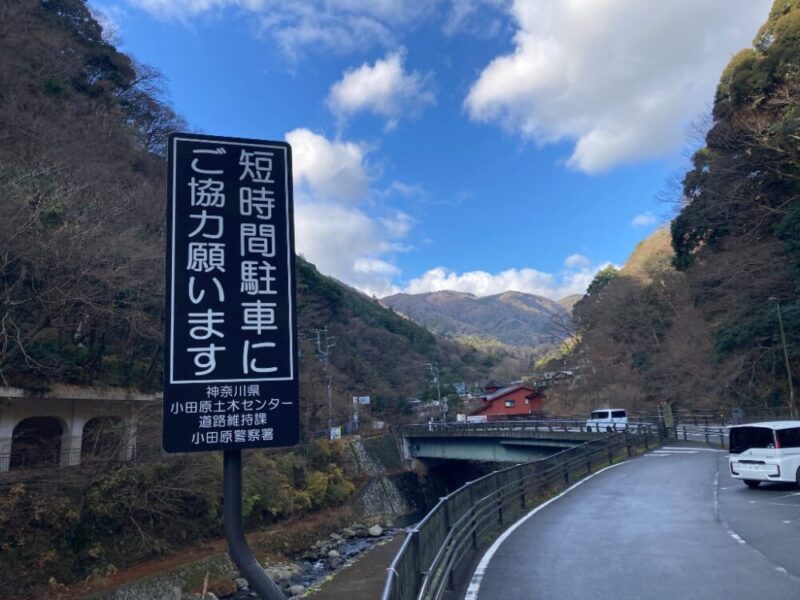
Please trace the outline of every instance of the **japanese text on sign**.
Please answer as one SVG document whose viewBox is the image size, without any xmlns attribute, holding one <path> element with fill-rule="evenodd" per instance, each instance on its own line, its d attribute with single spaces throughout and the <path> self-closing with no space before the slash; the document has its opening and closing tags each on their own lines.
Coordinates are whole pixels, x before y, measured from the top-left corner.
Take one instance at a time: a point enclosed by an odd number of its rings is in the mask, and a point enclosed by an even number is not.
<svg viewBox="0 0 800 600">
<path fill-rule="evenodd" d="M 229 445 L 288 445 L 282 442 L 296 437 L 296 431 L 282 435 L 280 419 L 288 415 L 295 430 L 297 409 L 295 317 L 293 272 L 294 254 L 292 226 L 290 156 L 288 144 L 175 134 L 170 139 L 170 180 L 167 333 L 164 412 L 166 449 L 212 449 Z M 236 402 L 235 418 L 214 419 L 214 410 L 199 412 L 211 403 L 211 390 L 215 390 L 214 401 L 229 398 Z M 252 407 L 255 401 L 265 404 L 261 409 L 243 408 L 245 401 Z M 267 428 L 267 410 L 275 411 Z M 168 424 L 180 424 L 179 428 L 168 431 Z M 181 436 L 181 442 L 174 441 L 173 434 Z"/>
</svg>

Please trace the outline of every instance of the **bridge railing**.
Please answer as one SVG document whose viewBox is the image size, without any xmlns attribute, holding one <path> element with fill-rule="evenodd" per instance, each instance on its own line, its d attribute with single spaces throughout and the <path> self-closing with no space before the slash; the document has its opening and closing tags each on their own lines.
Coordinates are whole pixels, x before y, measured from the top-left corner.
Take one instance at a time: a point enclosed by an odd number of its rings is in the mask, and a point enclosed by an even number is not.
<svg viewBox="0 0 800 600">
<path fill-rule="evenodd" d="M 478 547 L 518 518 L 535 503 L 557 492 L 596 469 L 633 454 L 636 449 L 647 449 L 662 442 L 660 427 L 643 425 L 636 430 L 603 436 L 546 458 L 505 468 L 468 483 L 441 499 L 436 505 L 415 527 L 408 530 L 403 544 L 388 570 L 382 600 L 435 600 L 454 587 L 455 573 Z"/>
<path fill-rule="evenodd" d="M 422 424 L 408 425 L 403 428 L 404 434 L 412 436 L 441 433 L 469 435 L 470 432 L 509 431 L 554 432 L 590 432 L 586 425 L 586 419 L 566 420 L 495 420 L 484 422 L 449 422 L 445 423 L 437 422 Z M 608 432 L 621 432 L 626 430 L 632 432 L 642 432 L 646 427 L 655 428 L 655 422 L 630 421 L 627 427 L 616 425 L 608 425 Z"/>
</svg>

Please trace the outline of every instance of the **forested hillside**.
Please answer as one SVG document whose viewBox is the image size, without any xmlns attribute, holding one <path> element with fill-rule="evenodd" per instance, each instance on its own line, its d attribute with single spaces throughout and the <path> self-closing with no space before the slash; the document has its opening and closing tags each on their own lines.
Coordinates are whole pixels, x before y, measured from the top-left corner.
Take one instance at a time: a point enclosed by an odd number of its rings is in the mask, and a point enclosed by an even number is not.
<svg viewBox="0 0 800 600">
<path fill-rule="evenodd" d="M 103 39 L 101 29 L 82 0 L 13 0 L 0 5 L 0 303 L 0 383 L 40 389 L 55 382 L 87 385 L 106 384 L 159 390 L 162 374 L 163 267 L 165 186 L 164 136 L 170 131 L 187 127 L 165 100 L 163 83 L 157 73 L 124 55 Z M 429 380 L 424 364 L 438 360 L 445 378 L 482 377 L 488 365 L 476 353 L 449 343 L 444 345 L 424 329 L 390 311 L 361 294 L 319 274 L 312 265 L 298 259 L 299 324 L 302 338 L 312 329 L 328 327 L 337 344 L 331 358 L 336 407 L 345 414 L 352 393 L 378 395 L 390 409 L 403 397 L 426 390 Z M 305 432 L 324 426 L 328 416 L 318 414 L 325 401 L 324 373 L 311 344 L 303 343 L 301 377 Z M 252 137 L 276 135 L 280 132 L 253 131 Z"/>
<path fill-rule="evenodd" d="M 640 245 L 620 272 L 601 272 L 575 310 L 581 340 L 570 360 L 581 370 L 584 404 L 606 400 L 650 409 L 657 401 L 667 400 L 687 408 L 740 406 L 755 411 L 786 411 L 790 403 L 790 380 L 784 348 L 796 388 L 800 371 L 800 97 L 800 1 L 778 0 L 751 47 L 736 55 L 722 74 L 713 109 L 713 121 L 702 147 L 693 155 L 692 168 L 685 176 L 680 210 L 669 232 L 661 230 Z M 781 336 L 780 315 L 785 335 Z"/>
</svg>

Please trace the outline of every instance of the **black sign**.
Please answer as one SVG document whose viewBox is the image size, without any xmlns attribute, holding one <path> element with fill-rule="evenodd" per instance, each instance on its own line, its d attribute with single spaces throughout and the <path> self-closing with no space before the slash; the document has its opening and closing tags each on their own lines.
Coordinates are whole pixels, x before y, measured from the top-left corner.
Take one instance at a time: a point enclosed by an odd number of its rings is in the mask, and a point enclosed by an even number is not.
<svg viewBox="0 0 800 600">
<path fill-rule="evenodd" d="M 290 146 L 286 143 L 177 133 L 170 136 L 167 223 L 167 259 L 163 423 L 163 448 L 169 452 L 182 452 L 286 446 L 296 444 L 299 438 L 298 375 L 295 297 L 293 211 Z"/>
</svg>

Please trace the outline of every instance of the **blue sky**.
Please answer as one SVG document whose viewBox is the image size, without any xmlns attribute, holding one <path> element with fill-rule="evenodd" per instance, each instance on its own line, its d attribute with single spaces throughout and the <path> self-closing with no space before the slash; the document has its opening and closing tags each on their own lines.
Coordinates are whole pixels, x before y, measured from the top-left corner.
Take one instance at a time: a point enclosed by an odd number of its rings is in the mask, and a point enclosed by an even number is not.
<svg viewBox="0 0 800 600">
<path fill-rule="evenodd" d="M 583 291 L 597 269 L 608 263 L 622 264 L 638 241 L 668 220 L 675 207 L 661 199 L 669 176 L 686 169 L 687 127 L 709 108 L 721 70 L 734 53 L 749 44 L 769 11 L 770 0 L 673 0 L 667 4 L 624 0 L 305 0 L 91 0 L 113 41 L 138 61 L 156 68 L 164 74 L 170 99 L 195 132 L 286 140 L 292 144 L 295 164 L 297 250 L 323 271 L 370 294 L 456 289 L 483 295 L 514 289 L 556 298 Z"/>
</svg>

